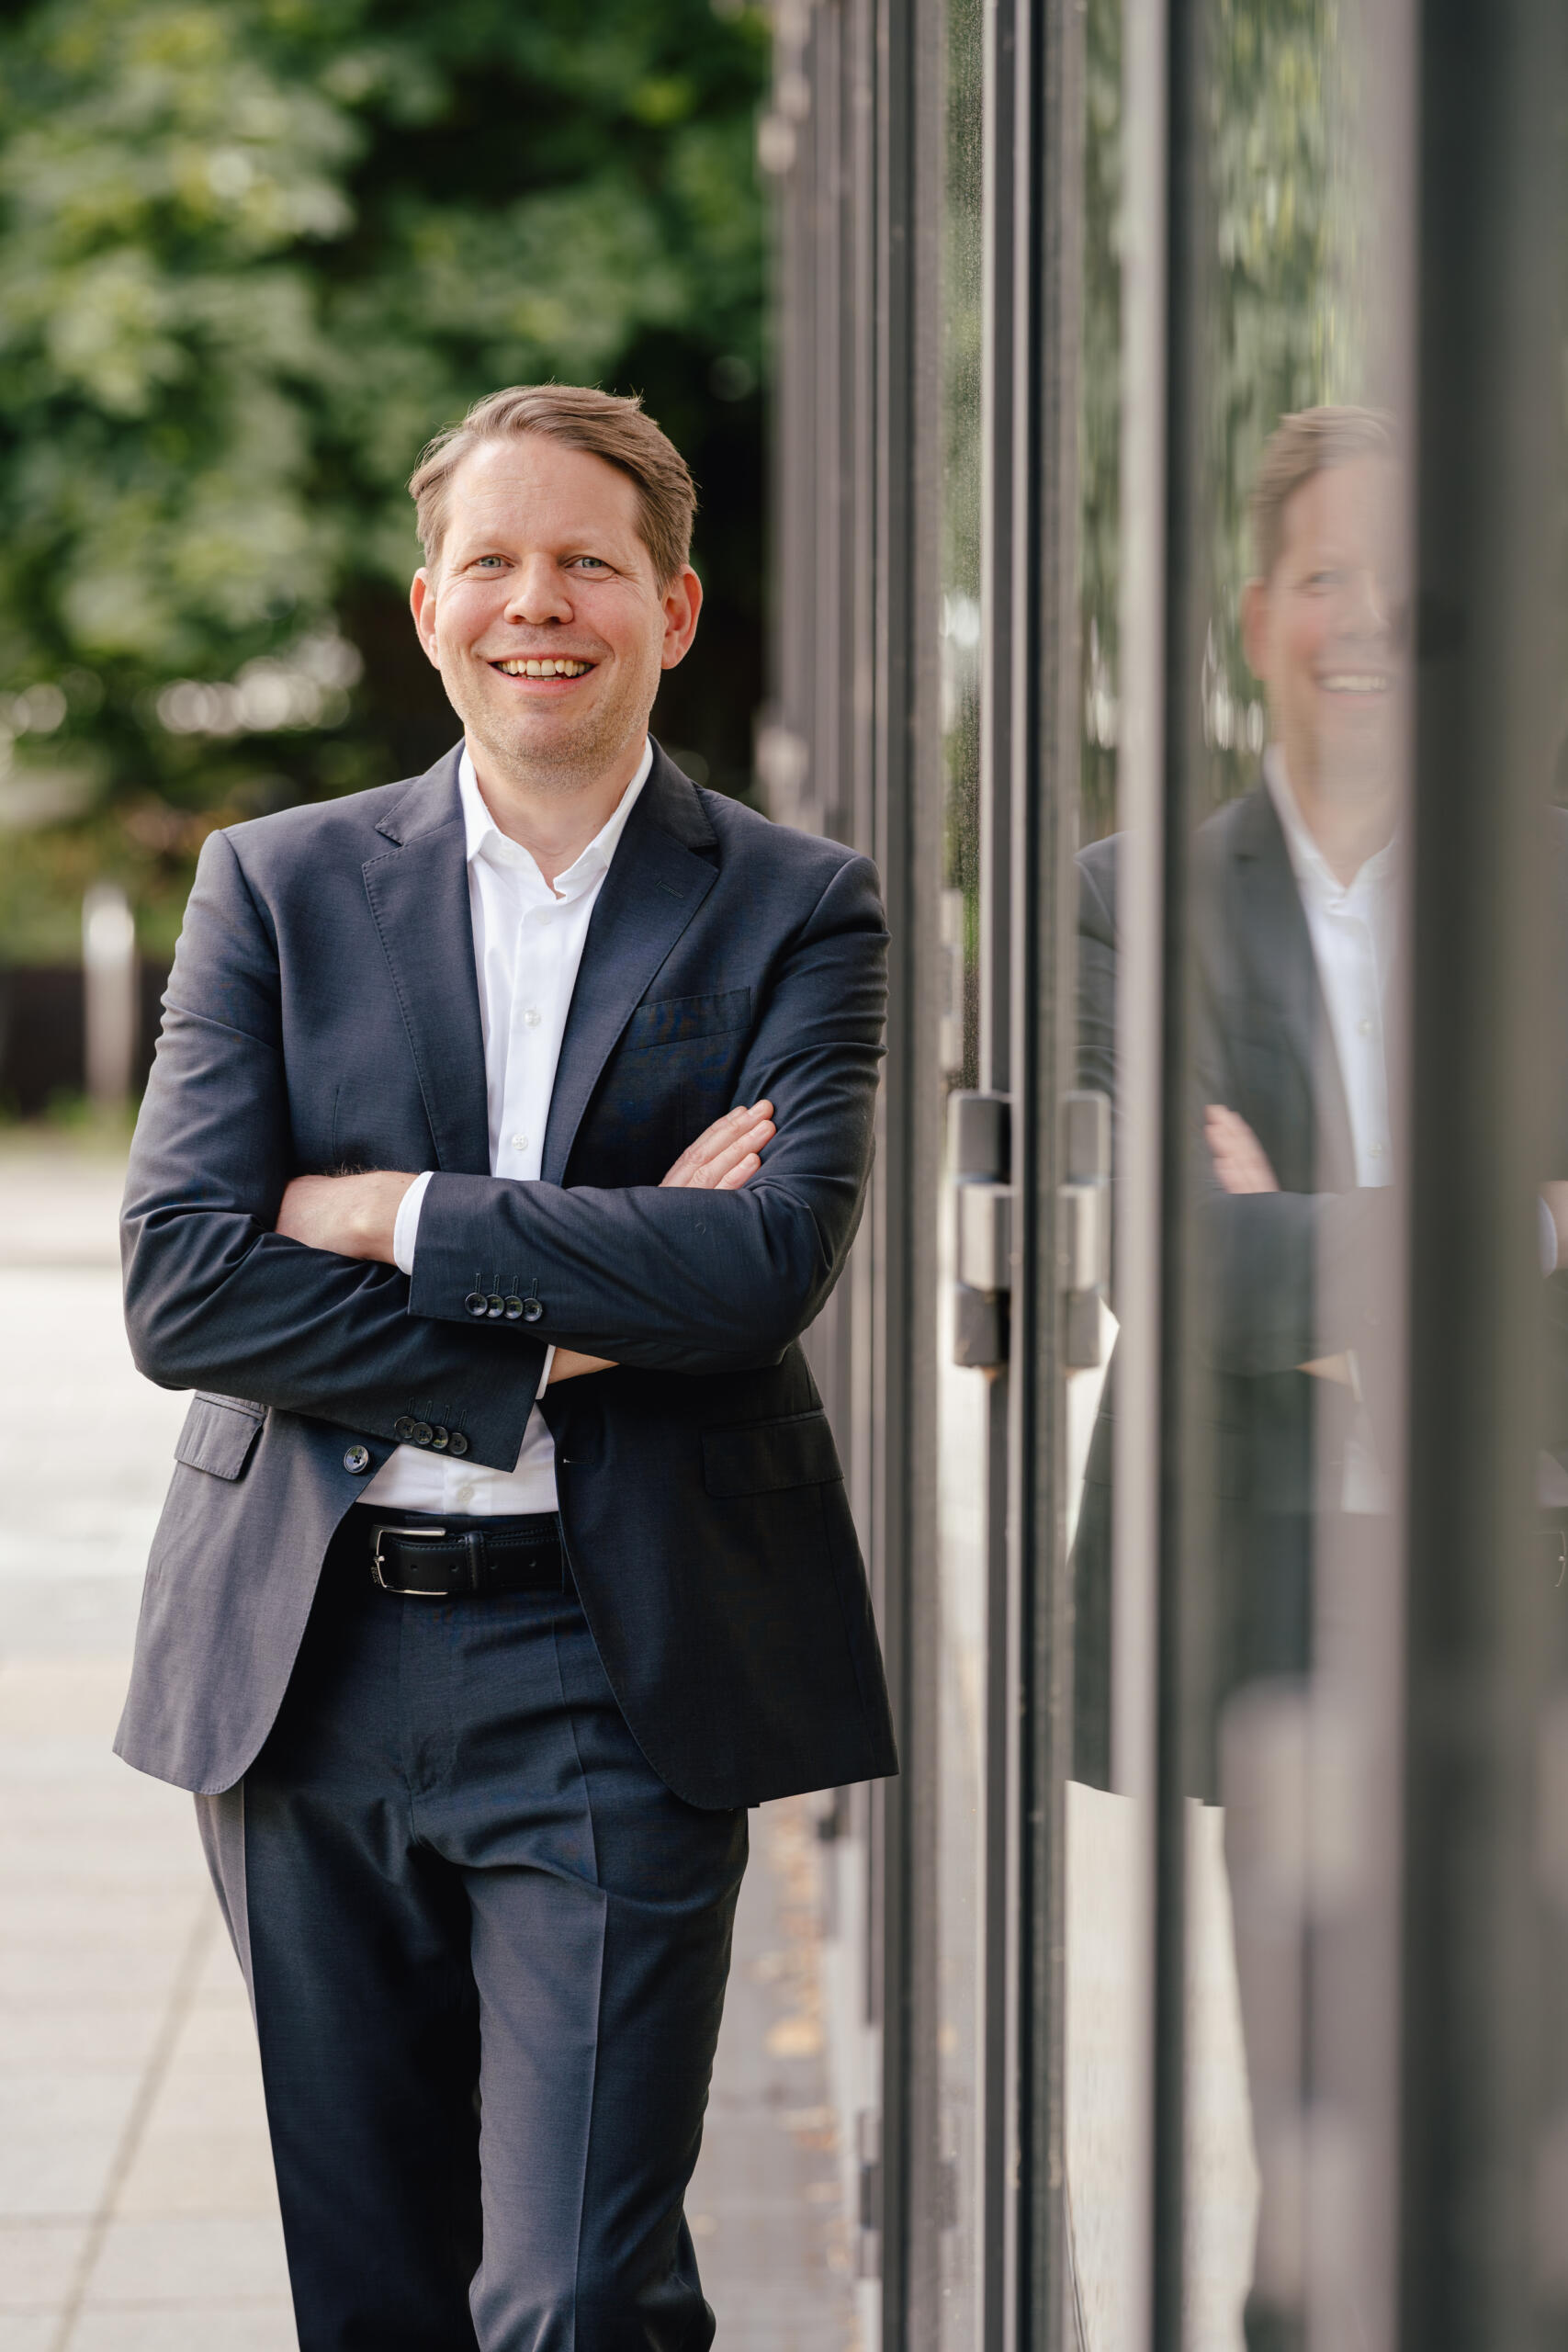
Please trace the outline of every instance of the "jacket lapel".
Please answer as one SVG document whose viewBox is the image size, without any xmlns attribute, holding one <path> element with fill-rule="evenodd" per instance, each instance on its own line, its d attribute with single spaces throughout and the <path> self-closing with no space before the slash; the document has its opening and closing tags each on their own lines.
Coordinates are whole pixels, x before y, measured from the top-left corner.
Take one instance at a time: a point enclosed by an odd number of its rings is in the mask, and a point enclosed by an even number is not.
<svg viewBox="0 0 1568 2352">
<path fill-rule="evenodd" d="M 490 1173 L 488 1104 L 484 1048 L 474 957 L 463 817 L 457 786 L 459 745 L 409 787 L 408 793 L 377 828 L 394 846 L 363 866 L 365 884 L 406 1027 L 440 1170 L 446 1172 Z"/>
<path fill-rule="evenodd" d="M 561 1184 L 578 1129 L 602 1071 L 623 1030 L 716 879 L 716 867 L 696 851 L 713 848 L 716 840 L 694 786 L 655 745 L 653 767 L 625 829 L 593 910 L 562 1042 L 541 1163 L 543 1182 Z"/>
<path fill-rule="evenodd" d="M 1235 854 L 1246 869 L 1241 897 L 1247 962 L 1298 1058 L 1313 1107 L 1317 1166 L 1311 1181 L 1327 1190 L 1354 1187 L 1355 1163 L 1348 1103 L 1307 922 L 1280 823 L 1267 788 L 1260 787 L 1248 798 L 1235 839 Z"/>
</svg>

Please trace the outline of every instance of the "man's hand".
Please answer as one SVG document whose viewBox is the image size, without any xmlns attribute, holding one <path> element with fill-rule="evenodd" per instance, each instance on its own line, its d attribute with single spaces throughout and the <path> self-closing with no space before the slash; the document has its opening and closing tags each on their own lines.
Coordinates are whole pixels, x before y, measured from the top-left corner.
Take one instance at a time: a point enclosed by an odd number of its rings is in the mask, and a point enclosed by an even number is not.
<svg viewBox="0 0 1568 2352">
<path fill-rule="evenodd" d="M 660 1188 L 736 1190 L 761 1168 L 761 1150 L 775 1133 L 772 1102 L 765 1100 L 749 1107 L 741 1105 L 711 1125 L 679 1158 L 661 1181 Z"/>
<path fill-rule="evenodd" d="M 661 1181 L 660 1188 L 734 1190 L 743 1185 L 761 1165 L 761 1150 L 775 1133 L 771 1103 L 765 1101 L 752 1106 L 740 1106 L 713 1124 L 680 1157 Z M 550 1385 L 584 1374 L 615 1367 L 612 1360 L 599 1359 L 558 1348 L 550 1370 Z"/>
<path fill-rule="evenodd" d="M 1204 1111 L 1204 1136 L 1211 1152 L 1216 1179 L 1224 1191 L 1233 1195 L 1277 1193 L 1280 1187 L 1265 1151 L 1247 1122 L 1227 1107 L 1210 1103 Z"/>
<path fill-rule="evenodd" d="M 276 1223 L 277 1233 L 307 1246 L 346 1257 L 394 1263 L 393 1237 L 399 1204 L 414 1178 L 412 1172 L 378 1171 L 333 1177 L 307 1175 L 291 1180 L 284 1193 Z"/>
</svg>

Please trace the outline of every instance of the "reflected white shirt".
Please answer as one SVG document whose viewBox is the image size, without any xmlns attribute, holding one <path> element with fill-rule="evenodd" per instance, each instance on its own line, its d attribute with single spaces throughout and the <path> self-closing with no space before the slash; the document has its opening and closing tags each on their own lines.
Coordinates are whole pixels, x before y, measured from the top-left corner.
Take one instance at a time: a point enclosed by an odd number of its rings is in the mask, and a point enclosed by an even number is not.
<svg viewBox="0 0 1568 2352">
<path fill-rule="evenodd" d="M 500 831 L 482 797 L 468 749 L 460 756 L 458 784 L 465 825 L 468 890 L 485 1057 L 491 1170 L 497 1177 L 537 1182 L 558 1056 L 592 913 L 628 818 L 652 767 L 650 741 L 633 778 L 607 823 L 550 888 L 529 853 Z M 360 1500 L 425 1512 L 486 1516 L 554 1511 L 558 1503 L 553 1440 L 536 1403 L 527 1422 L 516 1466 L 507 1473 L 407 1444 L 400 1446 L 363 1491 Z M 396 1220 L 393 1254 L 401 1272 L 412 1274 L 420 1212 L 432 1171 L 424 1171 L 406 1192 Z M 547 1384 L 554 1349 L 547 1351 L 538 1394 Z"/>
<path fill-rule="evenodd" d="M 1304 913 L 1347 1101 L 1358 1187 L 1381 1189 L 1393 1182 L 1385 1021 L 1387 993 L 1395 947 L 1397 911 L 1396 838 L 1364 862 L 1348 886 L 1339 882 L 1304 823 L 1278 745 L 1271 745 L 1264 756 L 1264 777 L 1281 826 Z M 1342 1508 L 1349 1514 L 1382 1513 L 1390 1508 L 1389 1484 L 1376 1453 L 1369 1414 L 1359 1407 L 1347 1439 Z"/>
</svg>

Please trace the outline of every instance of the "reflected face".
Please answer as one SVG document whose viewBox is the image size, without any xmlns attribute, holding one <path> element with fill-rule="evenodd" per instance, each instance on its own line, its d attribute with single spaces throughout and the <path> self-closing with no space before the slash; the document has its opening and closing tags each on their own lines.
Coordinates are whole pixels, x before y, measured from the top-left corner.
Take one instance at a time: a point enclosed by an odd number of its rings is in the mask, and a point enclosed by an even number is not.
<svg viewBox="0 0 1568 2352">
<path fill-rule="evenodd" d="M 1332 468 L 1315 476 L 1292 495 L 1283 512 L 1283 545 L 1269 580 L 1250 583 L 1243 617 L 1248 660 L 1267 688 L 1273 735 L 1282 746 L 1292 782 L 1306 791 L 1382 786 L 1392 782 L 1404 650 L 1405 600 L 1398 558 L 1396 481 L 1387 462 L 1370 457 Z"/>
<path fill-rule="evenodd" d="M 463 461 L 450 485 L 446 526 L 437 563 L 417 574 L 411 601 L 422 640 L 470 739 L 503 771 L 569 789 L 606 774 L 623 754 L 640 749 L 661 672 L 682 658 L 694 630 L 700 589 L 689 570 L 662 592 L 639 529 L 637 490 L 629 477 L 602 458 L 536 434 L 477 447 Z"/>
</svg>

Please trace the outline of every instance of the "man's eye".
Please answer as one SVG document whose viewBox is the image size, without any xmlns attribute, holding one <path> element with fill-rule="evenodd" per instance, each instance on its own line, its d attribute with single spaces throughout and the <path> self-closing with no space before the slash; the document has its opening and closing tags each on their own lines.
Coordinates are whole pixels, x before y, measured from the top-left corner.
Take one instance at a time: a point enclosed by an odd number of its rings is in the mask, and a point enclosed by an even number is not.
<svg viewBox="0 0 1568 2352">
<path fill-rule="evenodd" d="M 604 560 L 587 556 L 573 560 L 575 568 L 606 571 L 609 568 Z"/>
<path fill-rule="evenodd" d="M 482 569 L 488 566 L 494 566 L 499 567 L 503 560 L 497 556 L 487 556 L 477 560 L 473 569 Z"/>
</svg>

